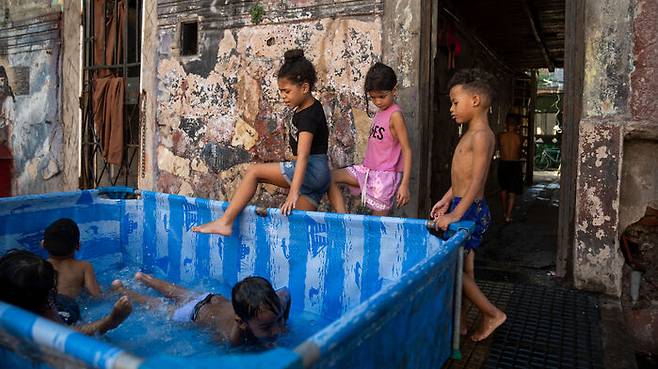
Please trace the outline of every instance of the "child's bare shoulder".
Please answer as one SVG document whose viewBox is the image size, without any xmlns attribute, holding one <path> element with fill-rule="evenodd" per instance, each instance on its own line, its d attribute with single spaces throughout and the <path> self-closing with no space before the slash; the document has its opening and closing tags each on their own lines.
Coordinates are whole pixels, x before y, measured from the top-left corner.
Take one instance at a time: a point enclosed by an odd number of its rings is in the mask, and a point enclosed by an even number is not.
<svg viewBox="0 0 658 369">
<path fill-rule="evenodd" d="M 476 130 L 472 133 L 471 140 L 475 142 L 482 143 L 484 143 L 488 145 L 494 142 L 496 137 L 494 133 L 489 127 L 481 129 Z"/>
</svg>

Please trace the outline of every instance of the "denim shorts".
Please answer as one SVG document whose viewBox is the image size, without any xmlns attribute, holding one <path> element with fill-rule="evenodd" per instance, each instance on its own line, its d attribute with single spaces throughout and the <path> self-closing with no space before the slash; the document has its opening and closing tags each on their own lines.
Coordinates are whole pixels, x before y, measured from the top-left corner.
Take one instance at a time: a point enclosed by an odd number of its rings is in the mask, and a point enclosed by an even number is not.
<svg viewBox="0 0 658 369">
<path fill-rule="evenodd" d="M 304 175 L 303 182 L 299 193 L 304 196 L 317 208 L 324 194 L 328 191 L 331 179 L 330 169 L 328 163 L 328 158 L 326 154 L 309 155 L 306 171 Z M 280 163 L 281 174 L 290 185 L 295 172 L 296 160 Z"/>
</svg>

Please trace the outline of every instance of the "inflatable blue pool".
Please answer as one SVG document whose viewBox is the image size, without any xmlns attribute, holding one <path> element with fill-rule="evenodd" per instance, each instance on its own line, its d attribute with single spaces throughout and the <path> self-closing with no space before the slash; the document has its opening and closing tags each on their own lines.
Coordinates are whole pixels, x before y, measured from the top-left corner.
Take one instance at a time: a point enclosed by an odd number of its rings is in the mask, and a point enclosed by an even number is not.
<svg viewBox="0 0 658 369">
<path fill-rule="evenodd" d="M 275 349 L 258 352 L 233 352 L 178 356 L 165 348 L 182 342 L 157 336 L 154 344 L 163 346 L 145 353 L 125 345 L 120 341 L 122 327 L 117 328 L 118 336 L 88 337 L 0 301 L 0 360 L 2 367 L 35 368 L 79 367 L 86 368 L 257 368 L 438 368 L 453 354 L 456 307 L 461 298 L 460 278 L 461 247 L 473 225 L 466 222 L 453 224 L 448 241 L 429 234 L 424 220 L 296 211 L 286 218 L 276 209 L 246 208 L 236 223 L 234 235 L 228 238 L 191 232 L 191 227 L 220 216 L 228 204 L 211 200 L 120 188 L 101 189 L 0 199 L 0 252 L 13 248 L 28 249 L 45 256 L 40 244 L 46 225 L 60 217 L 72 218 L 80 225 L 82 246 L 76 257 L 91 261 L 98 273 L 112 275 L 114 267 L 155 273 L 172 282 L 190 286 L 209 280 L 228 287 L 249 274 L 267 277 L 276 288 L 288 286 L 292 297 L 291 316 L 318 316 L 322 322 L 314 327 L 299 320 L 296 339 L 285 341 Z M 126 323 L 144 313 L 136 309 Z M 141 331 L 137 329 L 129 334 L 138 341 Z"/>
</svg>

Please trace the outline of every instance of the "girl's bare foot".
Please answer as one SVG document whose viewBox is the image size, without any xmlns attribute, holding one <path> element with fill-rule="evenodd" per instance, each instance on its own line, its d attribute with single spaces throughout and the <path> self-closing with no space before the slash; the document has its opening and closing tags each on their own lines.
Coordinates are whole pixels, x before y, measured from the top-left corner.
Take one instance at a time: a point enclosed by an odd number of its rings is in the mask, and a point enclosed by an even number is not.
<svg viewBox="0 0 658 369">
<path fill-rule="evenodd" d="M 506 314 L 499 310 L 494 316 L 490 316 L 484 315 L 480 327 L 471 337 L 472 341 L 478 342 L 483 340 L 490 336 L 495 330 L 497 328 L 505 322 L 507 318 Z"/>
<path fill-rule="evenodd" d="M 227 224 L 220 218 L 208 223 L 198 226 L 193 227 L 191 231 L 201 233 L 219 234 L 225 236 L 232 236 L 232 224 Z"/>
</svg>

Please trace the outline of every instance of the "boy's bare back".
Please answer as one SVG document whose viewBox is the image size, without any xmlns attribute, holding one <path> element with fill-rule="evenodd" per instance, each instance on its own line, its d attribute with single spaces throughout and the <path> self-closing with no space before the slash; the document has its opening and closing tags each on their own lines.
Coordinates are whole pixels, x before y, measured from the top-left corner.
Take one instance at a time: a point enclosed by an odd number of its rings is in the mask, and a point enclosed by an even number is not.
<svg viewBox="0 0 658 369">
<path fill-rule="evenodd" d="M 57 272 L 57 292 L 75 299 L 81 294 L 83 287 L 87 290 L 89 294 L 95 297 L 99 297 L 101 292 L 96 280 L 95 274 L 92 266 L 90 263 L 69 258 L 62 259 L 49 257 L 48 260 L 54 267 Z"/>
<path fill-rule="evenodd" d="M 464 196 L 475 179 L 477 188 L 475 198 L 482 198 L 484 195 L 484 189 L 489 168 L 489 163 L 493 153 L 495 142 L 495 135 L 486 122 L 472 125 L 466 133 L 461 138 L 455 150 L 452 161 L 451 174 L 452 191 L 455 196 Z M 484 162 L 486 165 L 483 169 Z"/>
<path fill-rule="evenodd" d="M 521 145 L 522 139 L 520 134 L 513 130 L 499 134 L 500 152 L 501 156 L 501 160 L 510 161 L 516 161 L 520 160 L 521 156 Z"/>
</svg>

